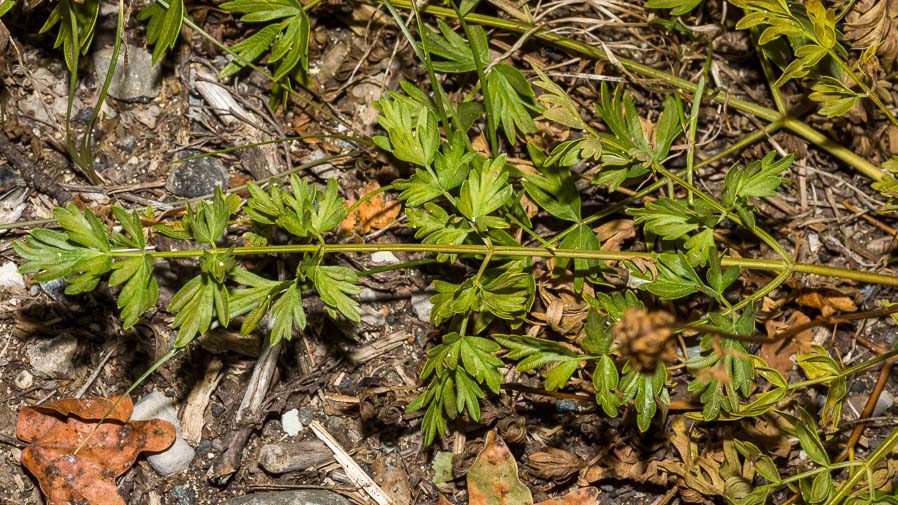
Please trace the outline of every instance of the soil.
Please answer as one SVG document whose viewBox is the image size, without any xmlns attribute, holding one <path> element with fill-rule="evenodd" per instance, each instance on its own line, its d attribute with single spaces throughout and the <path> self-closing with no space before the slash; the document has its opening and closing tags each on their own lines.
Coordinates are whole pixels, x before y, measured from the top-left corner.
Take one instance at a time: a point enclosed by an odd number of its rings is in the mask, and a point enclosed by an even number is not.
<svg viewBox="0 0 898 505">
<path fill-rule="evenodd" d="M 486 402 L 481 424 L 459 419 L 432 447 L 424 447 L 419 414 L 404 414 L 404 407 L 420 390 L 419 367 L 438 334 L 413 308 L 412 296 L 426 291 L 433 277 L 453 274 L 442 266 L 387 272 L 364 278 L 366 321 L 358 325 L 338 324 L 314 313 L 308 330 L 283 346 L 273 380 L 258 417 L 234 421 L 262 344 L 258 336 L 245 339 L 232 329 L 220 329 L 188 347 L 148 377 L 132 393 L 135 398 L 158 389 L 185 409 L 211 367 L 221 367 L 204 409 L 195 458 L 185 472 L 164 478 L 142 460 L 120 480 L 119 491 L 132 504 L 214 504 L 252 491 L 314 486 L 339 490 L 365 503 L 337 463 L 329 462 L 304 470 L 272 475 L 259 465 L 260 450 L 268 444 L 316 439 L 308 427 L 292 438 L 282 430 L 281 414 L 297 408 L 301 421 L 318 420 L 374 479 L 412 504 L 435 504 L 439 491 L 456 503 L 466 503 L 464 479 L 435 485 L 432 463 L 439 450 L 456 452 L 455 467 L 463 473 L 488 428 L 497 427 L 521 465 L 523 480 L 540 500 L 577 487 L 577 471 L 553 479 L 528 465 L 530 455 L 554 446 L 576 455 L 586 466 L 614 452 L 619 462 L 662 460 L 675 454 L 666 420 L 659 420 L 648 435 L 638 432 L 631 412 L 611 420 L 593 405 L 535 393 L 508 390 Z M 35 35 L 51 5 L 41 5 L 9 22 L 1 59 L 3 133 L 19 153 L 32 161 L 32 174 L 15 165 L 7 151 L 0 173 L 7 222 L 47 219 L 53 206 L 70 201 L 107 213 L 110 206 L 169 208 L 183 199 L 171 192 L 172 160 L 186 150 L 209 151 L 269 138 L 342 130 L 329 116 L 340 116 L 356 135 L 369 136 L 377 130 L 371 102 L 403 80 L 427 81 L 400 33 L 371 10 L 350 3 L 328 2 L 313 11 L 310 96 L 327 105 L 326 114 L 293 101 L 275 113 L 268 106 L 269 83 L 256 74 L 244 74 L 226 86 L 257 122 L 251 126 L 219 116 L 197 90 L 201 71 L 214 73 L 226 61 L 217 49 L 189 29 L 163 64 L 160 93 L 144 100 L 107 98 L 95 130 L 94 162 L 102 184 L 94 184 L 65 155 L 65 119 L 68 78 L 61 52 L 51 49 L 51 35 Z M 134 329 L 122 330 L 108 286 L 88 295 L 67 297 L 26 277 L 24 287 L 0 288 L 0 384 L 5 406 L 0 411 L 0 432 L 8 443 L 1 446 L 0 502 L 26 504 L 43 503 L 35 480 L 18 465 L 20 450 L 14 444 L 16 416 L 20 407 L 75 395 L 109 396 L 121 393 L 170 347 L 175 333 L 164 307 L 192 266 L 175 261 L 160 269 L 160 301 Z M 881 196 L 870 189 L 868 181 L 791 134 L 777 133 L 764 142 L 706 168 L 697 176 L 712 190 L 720 188 L 725 168 L 780 147 L 796 154 L 795 174 L 777 197 L 759 200 L 763 227 L 792 247 L 798 261 L 888 272 L 896 239 L 860 215 L 876 208 Z M 606 49 L 689 79 L 698 74 L 704 62 L 705 44 L 646 23 L 649 13 L 616 5 L 614 14 L 632 22 L 600 28 Z M 714 86 L 772 107 L 748 35 L 730 30 L 712 39 Z M 544 44 L 525 43 L 514 61 L 523 70 L 533 63 L 548 69 L 588 112 L 598 95 L 599 81 L 575 76 L 621 75 L 613 65 L 591 62 Z M 281 171 L 258 160 L 276 160 L 282 168 L 358 147 L 339 140 L 294 141 L 249 155 L 221 154 L 231 187 Z M 409 170 L 371 149 L 304 175 L 315 181 L 337 176 L 343 195 L 356 199 L 373 180 L 386 184 Z M 887 347 L 895 344 L 895 323 L 888 319 L 817 329 L 819 340 L 848 366 L 876 355 L 858 336 Z M 651 504 L 683 502 L 674 485 L 652 484 L 651 469 L 630 466 L 620 470 L 625 478 L 598 480 L 601 504 Z M 758 127 L 750 118 L 711 104 L 702 110 L 699 158 L 707 157 Z M 796 275 L 788 286 L 770 295 L 772 301 L 823 288 L 838 290 L 864 310 L 894 296 L 892 290 Z M 872 161 L 886 159 L 891 149 L 880 122 L 829 122 L 833 136 L 848 141 Z M 71 372 L 44 374 L 35 371 L 26 351 L 36 343 L 61 335 L 73 335 L 78 343 Z M 551 11 L 544 20 L 567 18 L 572 35 L 597 44 L 598 33 L 583 29 L 609 16 L 591 2 L 576 2 Z M 71 126 L 83 130 L 100 86 L 88 58 L 83 58 Z M 243 31 L 239 23 L 219 10 L 206 6 L 189 11 L 194 20 L 219 39 L 235 42 Z M 347 233 L 338 240 L 411 241 L 412 237 L 391 228 Z M 639 109 L 660 110 L 656 82 L 631 82 Z M 878 373 L 875 369 L 850 378 L 848 395 L 866 400 Z M 0 263 L 21 262 L 10 246 L 28 229 L 22 226 L 0 234 Z M 880 424 L 866 429 L 859 448 L 874 447 L 892 428 Z M 103 14 L 94 48 L 109 42 L 115 13 Z M 218 475 L 230 446 L 238 447 L 239 465 L 233 475 Z M 540 389 L 538 377 L 508 370 L 506 382 Z M 130 43 L 143 46 L 143 25 L 131 15 L 126 28 Z M 711 1 L 704 7 L 709 28 L 721 20 L 720 2 Z M 611 198 L 596 187 L 583 197 L 594 208 Z M 757 255 L 758 247 L 733 234 L 734 249 Z M 342 258 L 357 269 L 373 266 L 370 257 Z M 497 31 L 495 51 L 517 40 Z M 676 395 L 686 399 L 685 382 L 675 373 Z M 890 377 L 885 393 L 898 395 L 898 383 Z M 244 448 L 233 439 L 241 430 L 249 435 Z M 589 385 L 575 382 L 566 391 L 589 391 Z M 422 258 L 421 254 L 396 254 L 401 261 Z M 843 199 L 860 211 L 847 211 Z M 846 406 L 845 419 L 857 418 Z M 828 124 L 815 115 L 816 127 Z"/>
</svg>

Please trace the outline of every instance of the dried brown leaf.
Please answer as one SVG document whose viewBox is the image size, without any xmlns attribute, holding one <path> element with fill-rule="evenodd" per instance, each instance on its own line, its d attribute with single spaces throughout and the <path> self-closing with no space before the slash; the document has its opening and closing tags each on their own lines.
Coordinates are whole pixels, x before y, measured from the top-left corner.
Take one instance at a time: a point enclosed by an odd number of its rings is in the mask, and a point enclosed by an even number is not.
<svg viewBox="0 0 898 505">
<path fill-rule="evenodd" d="M 133 409 L 131 398 L 126 396 L 99 427 L 99 422 L 119 398 L 66 399 L 33 407 L 25 407 L 19 413 L 16 430 L 18 438 L 31 444 L 22 451 L 22 463 L 38 480 L 49 505 L 83 504 L 88 505 L 126 505 L 116 491 L 115 478 L 125 472 L 134 462 L 141 451 L 162 451 L 172 444 L 175 438 L 175 428 L 171 423 L 158 419 L 146 421 L 128 421 Z"/>
<path fill-rule="evenodd" d="M 531 474 L 537 477 L 548 480 L 557 481 L 563 481 L 579 471 L 586 466 L 585 462 L 573 453 L 557 448 L 548 448 L 544 451 L 535 453 L 529 456 L 527 464 Z"/>
<path fill-rule="evenodd" d="M 898 0 L 862 0 L 855 3 L 846 17 L 846 22 L 844 26 L 846 39 L 851 42 L 852 49 L 863 50 L 878 44 L 877 54 L 880 58 L 883 70 L 890 71 L 898 57 Z"/>
</svg>

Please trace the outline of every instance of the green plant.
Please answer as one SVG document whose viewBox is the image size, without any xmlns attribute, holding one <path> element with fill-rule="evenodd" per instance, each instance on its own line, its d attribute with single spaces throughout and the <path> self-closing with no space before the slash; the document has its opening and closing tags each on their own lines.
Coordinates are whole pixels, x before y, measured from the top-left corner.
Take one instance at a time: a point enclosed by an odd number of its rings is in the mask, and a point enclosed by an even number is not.
<svg viewBox="0 0 898 505">
<path fill-rule="evenodd" d="M 821 349 L 799 359 L 810 380 L 791 384 L 742 343 L 755 333 L 759 302 L 797 271 L 896 286 L 894 277 L 796 262 L 764 228 L 752 201 L 776 195 L 794 158 L 772 154 L 728 170 L 716 197 L 696 185 L 694 151 L 698 111 L 705 96 L 770 122 L 769 128 L 727 148 L 730 153 L 780 128 L 789 128 L 871 175 L 871 165 L 786 113 L 706 91 L 704 76 L 696 85 L 621 58 L 615 60 L 630 71 L 663 81 L 693 98 L 688 111 L 679 93 L 660 96 L 661 110 L 639 110 L 627 88 L 602 85 L 593 107 L 597 119 L 587 119 L 563 87 L 536 68 L 532 84 L 514 64 L 490 60 L 485 25 L 523 32 L 537 28 L 475 13 L 477 2 L 421 7 L 397 1 L 385 4 L 415 10 L 418 39 L 406 25 L 400 26 L 431 77 L 432 95 L 405 81 L 376 104 L 383 133 L 372 142 L 414 170 L 408 178 L 393 182 L 419 244 L 333 244 L 331 232 L 348 212 L 335 180 L 320 188 L 292 175 L 288 183 L 250 184 L 247 200 L 218 192 L 211 201 L 188 207 L 181 221 L 155 226 L 152 232 L 195 243 L 198 248 L 164 252 L 151 249 L 140 218 L 155 215 L 113 208 L 114 224 L 71 206 L 54 212 L 62 231 L 36 229 L 14 247 L 26 261 L 21 270 L 43 280 L 68 276 L 71 295 L 91 291 L 104 279 L 121 289 L 117 300 L 125 327 L 133 326 L 158 297 L 154 263 L 163 258 L 195 258 L 196 274 L 182 286 L 168 307 L 179 333 L 173 346 L 178 350 L 215 325 L 239 325 L 241 333 L 253 332 L 267 314 L 271 319 L 270 342 L 283 342 L 308 324 L 301 300 L 314 290 L 331 316 L 358 321 L 358 273 L 329 261 L 334 254 L 391 250 L 423 251 L 464 268 L 463 279 L 435 279 L 431 321 L 443 329 L 440 342 L 428 351 L 420 375 L 427 388 L 407 408 L 424 411 L 422 426 L 427 444 L 446 431 L 446 418 L 480 419 L 480 400 L 501 390 L 503 369 L 515 362 L 520 372 L 541 374 L 547 392 L 565 388 L 575 379 L 593 386 L 596 402 L 608 417 L 632 408 L 639 430 L 648 431 L 670 399 L 671 360 L 683 361 L 688 388 L 701 406 L 687 414 L 703 421 L 734 421 L 765 416 L 783 416 L 816 468 L 782 478 L 771 458 L 749 442 L 737 442 L 738 452 L 768 483 L 751 492 L 727 494 L 735 504 L 764 503 L 771 489 L 795 483 L 807 502 L 836 504 L 863 476 L 870 487 L 851 498 L 871 502 L 882 495 L 872 472 L 898 439 L 895 433 L 863 462 L 834 463 L 821 442 L 814 416 L 804 411 L 780 412 L 778 405 L 795 389 L 819 385 L 828 387 L 820 424 L 837 426 L 847 377 L 882 360 L 844 370 Z M 244 14 L 242 21 L 267 24 L 231 49 L 236 59 L 221 72 L 229 76 L 267 53 L 275 87 L 303 81 L 306 68 L 310 3 L 236 1 L 222 7 Z M 739 0 L 748 13 L 739 27 L 766 27 L 758 40 L 763 44 L 798 39 L 794 55 L 773 86 L 812 75 L 825 58 L 841 62 L 833 12 L 813 0 L 804 7 L 784 2 Z M 536 302 L 536 284 L 550 277 L 568 279 L 589 307 L 581 336 L 545 332 L 536 338 L 520 331 Z M 682 357 L 668 349 L 676 330 L 665 320 L 638 328 L 647 306 L 678 300 L 701 308 L 699 351 Z M 182 23 L 191 26 L 182 2 L 156 2 L 142 12 L 156 59 L 175 44 Z M 614 214 L 631 217 L 641 229 L 646 251 L 604 251 L 593 226 Z M 589 214 L 577 185 L 583 164 L 597 165 L 590 183 L 613 192 L 635 181 L 647 184 L 632 197 Z M 725 223 L 743 227 L 777 256 L 774 260 L 732 257 L 715 234 Z M 860 96 L 878 99 L 868 90 L 821 88 L 833 76 L 817 75 L 815 92 L 845 100 L 820 111 L 828 116 L 844 112 Z M 570 139 L 545 149 L 522 139 L 535 132 L 537 119 L 571 131 Z M 240 261 L 244 255 L 276 255 L 290 273 L 276 280 Z M 439 81 L 440 74 L 470 74 L 469 86 L 451 100 Z M 606 54 L 545 31 L 537 36 L 568 49 L 607 60 Z M 771 281 L 752 292 L 741 274 L 748 268 L 777 273 Z M 652 2 L 646 5 L 684 16 L 697 2 Z M 471 138 L 476 124 L 489 136 L 489 154 L 475 151 Z M 427 12 L 459 19 L 458 30 L 439 18 L 434 32 L 421 21 Z M 612 282 L 612 267 L 624 268 L 636 287 L 627 288 Z M 862 467 L 837 489 L 832 485 L 835 471 Z M 227 234 L 234 219 L 251 228 L 240 240 Z M 685 171 L 669 169 L 671 157 L 687 156 Z M 550 258 L 553 268 L 537 277 L 534 267 L 547 265 L 539 258 Z M 886 178 L 880 189 L 893 192 L 893 180 Z M 571 343 L 560 344 L 559 336 L 578 337 Z M 637 201 L 659 191 L 657 199 Z"/>
</svg>

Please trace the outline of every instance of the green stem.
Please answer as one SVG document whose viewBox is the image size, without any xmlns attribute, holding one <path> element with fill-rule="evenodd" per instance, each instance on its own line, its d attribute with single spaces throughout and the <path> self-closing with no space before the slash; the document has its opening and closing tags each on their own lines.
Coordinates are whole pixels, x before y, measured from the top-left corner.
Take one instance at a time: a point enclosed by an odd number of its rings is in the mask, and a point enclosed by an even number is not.
<svg viewBox="0 0 898 505">
<path fill-rule="evenodd" d="M 483 63 L 480 59 L 480 51 L 484 48 L 479 47 L 479 43 L 475 43 L 476 38 L 474 37 L 469 25 L 461 14 L 456 1 L 452 0 L 451 3 L 456 16 L 460 23 L 469 43 L 482 93 L 487 123 L 488 136 L 490 144 L 490 151 L 494 159 L 498 154 L 498 147 L 497 128 L 495 122 L 495 118 L 492 113 L 492 99 L 489 93 Z"/>
<path fill-rule="evenodd" d="M 892 448 L 898 443 L 898 428 L 895 428 L 883 442 L 872 451 L 868 457 L 863 460 L 864 468 L 871 469 L 884 458 L 892 452 Z M 854 472 L 848 479 L 841 483 L 836 492 L 826 503 L 826 505 L 834 505 L 841 502 L 857 484 L 865 474 L 864 472 Z"/>
<path fill-rule="evenodd" d="M 829 472 L 845 468 L 850 468 L 858 466 L 863 466 L 864 463 L 859 461 L 846 461 L 844 462 L 836 463 L 823 467 L 818 467 L 813 469 L 798 473 L 774 483 L 777 486 L 789 484 L 824 472 Z"/>
<path fill-rule="evenodd" d="M 593 251 L 577 249 L 556 249 L 520 246 L 493 246 L 468 244 L 452 245 L 409 243 L 390 244 L 307 244 L 264 246 L 245 246 L 232 248 L 233 254 L 238 255 L 319 253 L 324 254 L 359 253 L 370 253 L 378 251 L 481 255 L 490 254 L 494 257 L 548 257 L 579 259 L 590 259 L 610 261 L 623 261 L 635 259 L 653 260 L 653 254 L 646 252 L 614 251 Z M 721 260 L 721 266 L 735 266 L 746 269 L 782 272 L 787 271 L 846 279 L 863 283 L 898 286 L 898 277 L 891 275 L 859 271 L 844 268 L 813 264 L 787 262 L 782 260 L 742 258 L 725 256 Z M 145 253 L 155 258 L 185 258 L 202 256 L 204 249 L 188 249 L 187 250 L 163 251 L 113 250 L 110 254 L 114 257 L 142 257 Z"/>
<path fill-rule="evenodd" d="M 825 383 L 841 378 L 845 378 L 873 367 L 880 363 L 898 356 L 898 348 L 875 357 L 871 359 L 848 368 L 844 369 L 838 374 L 834 376 L 829 375 L 822 377 L 807 380 L 791 384 L 788 387 L 789 390 L 793 390 Z"/>
</svg>

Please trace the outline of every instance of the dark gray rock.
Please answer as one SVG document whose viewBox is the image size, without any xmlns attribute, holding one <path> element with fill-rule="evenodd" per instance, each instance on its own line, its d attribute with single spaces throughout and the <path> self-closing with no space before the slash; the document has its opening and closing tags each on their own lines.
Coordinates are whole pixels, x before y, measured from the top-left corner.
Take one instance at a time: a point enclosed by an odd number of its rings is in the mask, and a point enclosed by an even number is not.
<svg viewBox="0 0 898 505">
<path fill-rule="evenodd" d="M 197 500 L 197 494 L 195 489 L 186 484 L 175 486 L 167 493 L 170 500 L 175 505 L 195 505 Z"/>
<path fill-rule="evenodd" d="M 173 164 L 169 176 L 167 187 L 175 195 L 188 198 L 192 198 L 213 193 L 217 185 L 227 189 L 228 173 L 226 168 L 221 160 L 211 155 L 179 163 Z M 184 151 L 182 159 L 197 155 L 200 151 Z"/>
<path fill-rule="evenodd" d="M 268 492 L 258 493 L 230 499 L 220 505 L 352 505 L 352 502 L 346 498 L 334 492 L 323 490 L 304 489 L 299 490 Z"/>
</svg>

